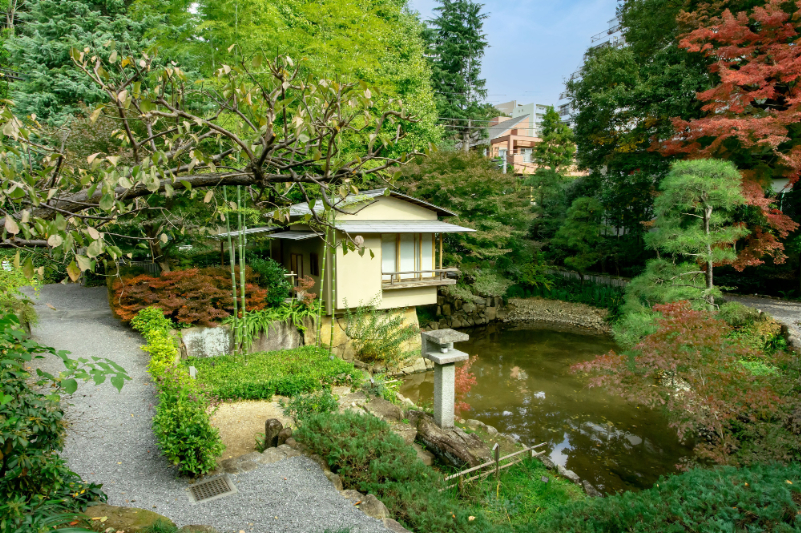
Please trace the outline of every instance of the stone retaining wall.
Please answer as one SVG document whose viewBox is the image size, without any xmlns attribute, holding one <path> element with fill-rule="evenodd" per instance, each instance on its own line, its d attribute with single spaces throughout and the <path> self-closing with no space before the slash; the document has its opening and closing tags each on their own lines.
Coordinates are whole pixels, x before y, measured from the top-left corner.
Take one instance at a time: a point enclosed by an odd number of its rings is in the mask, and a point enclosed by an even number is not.
<svg viewBox="0 0 801 533">
<path fill-rule="evenodd" d="M 506 315 L 502 298 L 498 297 L 483 298 L 475 297 L 474 301 L 466 301 L 447 294 L 439 293 L 437 300 L 436 313 L 437 321 L 430 321 L 425 327 L 430 330 L 478 326 L 485 325 L 491 322 L 505 319 Z"/>
</svg>

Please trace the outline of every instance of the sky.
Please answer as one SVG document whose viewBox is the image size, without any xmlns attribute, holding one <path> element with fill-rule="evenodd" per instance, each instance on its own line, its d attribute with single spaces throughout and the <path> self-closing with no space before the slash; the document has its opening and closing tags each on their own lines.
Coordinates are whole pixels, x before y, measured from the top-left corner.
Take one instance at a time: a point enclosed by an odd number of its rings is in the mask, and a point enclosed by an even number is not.
<svg viewBox="0 0 801 533">
<path fill-rule="evenodd" d="M 482 70 L 488 92 L 487 101 L 497 103 L 515 100 L 520 104 L 533 103 L 555 105 L 564 89 L 564 80 L 580 67 L 584 53 L 591 44 L 592 36 L 607 29 L 609 20 L 615 16 L 616 0 L 484 0 L 484 10 L 489 16 L 483 23 L 489 45 L 482 62 Z M 433 8 L 439 4 L 434 0 L 410 0 L 411 8 L 419 12 L 423 21 L 433 18 Z"/>
</svg>

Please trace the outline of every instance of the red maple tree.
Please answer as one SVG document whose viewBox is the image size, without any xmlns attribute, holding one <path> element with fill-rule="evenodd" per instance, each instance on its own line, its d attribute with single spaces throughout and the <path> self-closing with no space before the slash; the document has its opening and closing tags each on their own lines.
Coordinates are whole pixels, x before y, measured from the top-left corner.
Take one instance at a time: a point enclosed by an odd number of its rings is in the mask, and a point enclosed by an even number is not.
<svg viewBox="0 0 801 533">
<path fill-rule="evenodd" d="M 213 326 L 233 313 L 233 296 L 230 271 L 224 268 L 211 267 L 200 269 L 196 268 L 185 270 L 162 273 L 160 277 L 154 277 L 144 274 L 127 279 L 116 280 L 113 285 L 114 294 L 111 304 L 116 315 L 123 320 L 129 321 L 142 309 L 151 306 L 159 307 L 167 318 L 171 318 L 180 323 Z M 268 291 L 253 284 L 253 271 L 248 266 L 245 277 L 250 280 L 245 286 L 247 309 L 254 311 L 263 309 L 268 306 L 267 297 Z M 236 267 L 236 279 L 239 279 L 239 267 Z"/>
<path fill-rule="evenodd" d="M 696 12 L 682 14 L 678 20 L 703 20 L 705 24 L 682 36 L 679 46 L 691 52 L 701 53 L 713 60 L 709 71 L 719 78 L 719 84 L 697 95 L 707 115 L 694 120 L 672 119 L 676 136 L 653 147 L 664 155 L 680 154 L 690 159 L 714 157 L 733 160 L 742 170 L 744 195 L 748 204 L 757 208 L 761 216 L 750 224 L 751 234 L 740 248 L 734 267 L 741 271 L 745 266 L 761 264 L 763 256 L 770 255 L 777 264 L 785 261 L 783 239 L 799 226 L 774 206 L 763 190 L 772 178 L 786 177 L 791 185 L 796 183 L 801 173 L 801 138 L 797 125 L 801 119 L 801 49 L 798 45 L 797 16 L 801 1 L 770 0 L 763 6 L 755 7 L 751 13 L 740 12 L 734 15 L 727 9 L 718 16 L 711 16 L 703 4 Z"/>
</svg>

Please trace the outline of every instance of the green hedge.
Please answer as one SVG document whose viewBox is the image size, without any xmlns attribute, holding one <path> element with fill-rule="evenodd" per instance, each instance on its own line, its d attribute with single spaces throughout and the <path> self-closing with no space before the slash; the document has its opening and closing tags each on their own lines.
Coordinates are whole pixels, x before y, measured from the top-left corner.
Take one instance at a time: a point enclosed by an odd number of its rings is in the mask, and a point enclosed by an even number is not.
<svg viewBox="0 0 801 533">
<path fill-rule="evenodd" d="M 171 321 L 165 318 L 160 308 L 150 307 L 141 310 L 131 322 L 133 327 L 143 335 L 148 344 L 141 348 L 151 355 L 148 370 L 157 385 L 159 400 L 153 420 L 153 429 L 161 452 L 169 461 L 178 466 L 180 473 L 195 476 L 206 474 L 216 467 L 216 458 L 220 456 L 224 449 L 218 430 L 211 425 L 208 412 L 209 402 L 208 396 L 195 380 L 191 379 L 185 367 L 177 364 L 178 351 L 169 332 L 174 326 Z"/>
<path fill-rule="evenodd" d="M 801 531 L 801 464 L 788 465 L 759 465 L 746 468 L 722 467 L 711 469 L 696 469 L 684 474 L 661 479 L 653 488 L 639 492 L 630 492 L 603 499 L 592 499 L 559 507 L 526 530 L 531 533 L 556 531 L 568 533 L 658 532 L 664 533 L 696 531 L 708 533 L 751 532 L 780 532 Z"/>
<path fill-rule="evenodd" d="M 333 356 L 326 350 L 312 346 L 307 346 L 296 349 L 271 352 L 263 352 L 240 356 L 223 356 L 211 358 L 191 358 L 186 364 L 196 366 L 198 373 L 198 380 L 209 388 L 210 393 L 220 399 L 260 399 L 269 400 L 274 394 L 289 396 L 320 390 L 331 386 L 358 383 L 362 373 L 351 364 Z"/>
</svg>

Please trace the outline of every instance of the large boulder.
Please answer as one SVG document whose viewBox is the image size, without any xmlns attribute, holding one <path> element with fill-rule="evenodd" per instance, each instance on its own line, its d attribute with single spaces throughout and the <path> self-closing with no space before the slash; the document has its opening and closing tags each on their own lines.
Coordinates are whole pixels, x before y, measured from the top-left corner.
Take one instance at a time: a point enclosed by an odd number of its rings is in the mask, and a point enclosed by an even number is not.
<svg viewBox="0 0 801 533">
<path fill-rule="evenodd" d="M 364 404 L 364 408 L 370 413 L 389 422 L 394 421 L 401 421 L 403 414 L 400 408 L 396 405 L 382 398 L 372 398 Z"/>
<path fill-rule="evenodd" d="M 88 507 L 85 512 L 93 523 L 97 524 L 104 529 L 113 528 L 114 531 L 123 531 L 126 533 L 137 533 L 146 529 L 150 528 L 159 522 L 171 527 L 175 527 L 175 524 L 169 519 L 153 511 L 138 508 L 113 506 L 105 504 L 99 504 Z"/>
<path fill-rule="evenodd" d="M 476 434 L 469 434 L 457 427 L 450 429 L 443 429 L 436 425 L 431 416 L 419 411 L 409 411 L 407 415 L 417 429 L 417 442 L 421 443 L 432 453 L 445 463 L 460 468 L 477 466 L 491 460 L 491 453 L 489 448 Z"/>
</svg>

